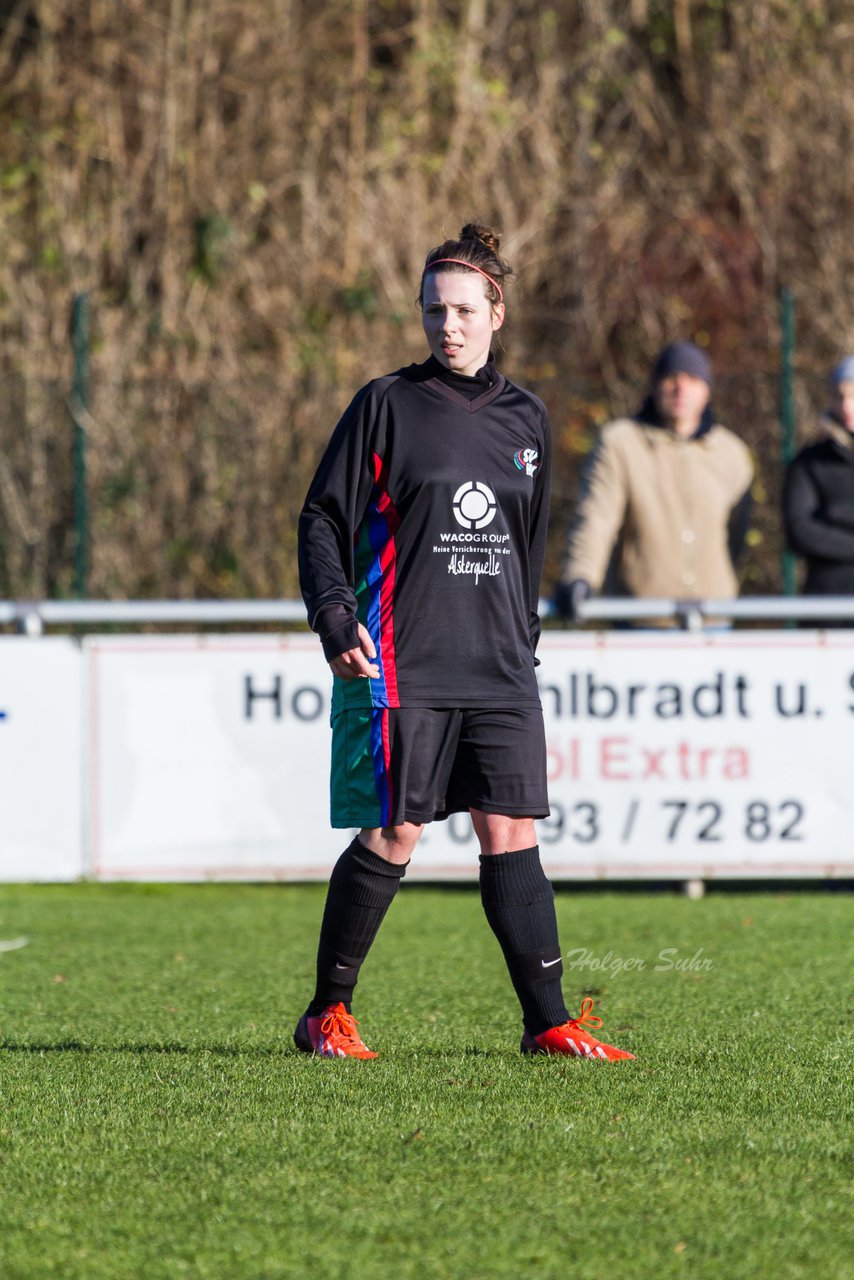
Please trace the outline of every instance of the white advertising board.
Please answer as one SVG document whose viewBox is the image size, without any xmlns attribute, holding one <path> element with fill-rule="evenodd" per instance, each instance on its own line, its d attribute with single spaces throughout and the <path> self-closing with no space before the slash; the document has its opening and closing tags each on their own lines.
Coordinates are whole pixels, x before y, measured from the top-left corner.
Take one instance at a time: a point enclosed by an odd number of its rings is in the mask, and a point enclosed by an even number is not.
<svg viewBox="0 0 854 1280">
<path fill-rule="evenodd" d="M 79 878 L 83 872 L 82 795 L 82 688 L 80 654 L 74 642 L 63 638 L 33 639 L 5 636 L 0 637 L 0 881 L 59 881 Z"/>
<path fill-rule="evenodd" d="M 547 729 L 552 816 L 540 832 L 544 860 L 553 875 L 593 877 L 851 876 L 854 872 L 854 780 L 850 766 L 854 744 L 854 632 L 742 632 L 688 635 L 670 632 L 620 632 L 542 637 L 540 682 Z"/>
<path fill-rule="evenodd" d="M 89 842 L 91 874 L 99 877 L 156 880 L 306 878 L 325 876 L 346 840 L 328 828 L 329 674 L 314 636 L 248 636 L 92 638 L 84 642 L 89 708 Z"/>
<path fill-rule="evenodd" d="M 568 878 L 848 877 L 854 875 L 854 632 L 754 632 L 693 635 L 673 632 L 545 633 L 539 673 L 547 730 L 552 816 L 538 825 L 544 864 L 553 877 Z M 350 836 L 328 827 L 329 674 L 314 636 L 94 638 L 85 642 L 89 736 L 89 870 L 102 878 L 154 879 L 323 878 Z M 471 878 L 477 875 L 477 848 L 468 818 L 458 816 L 427 828 L 408 878 Z"/>
</svg>

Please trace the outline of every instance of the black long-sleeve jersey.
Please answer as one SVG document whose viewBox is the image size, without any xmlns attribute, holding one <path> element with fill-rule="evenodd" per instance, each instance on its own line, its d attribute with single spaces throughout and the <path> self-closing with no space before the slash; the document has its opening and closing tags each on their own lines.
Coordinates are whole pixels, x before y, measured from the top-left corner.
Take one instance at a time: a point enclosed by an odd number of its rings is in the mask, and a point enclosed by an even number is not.
<svg viewBox="0 0 854 1280">
<path fill-rule="evenodd" d="M 438 375 L 433 359 L 372 381 L 358 393 L 338 423 L 308 493 L 299 522 L 299 577 L 311 627 L 320 633 L 327 660 L 358 645 L 357 622 L 365 624 L 376 647 L 380 678 L 335 682 L 333 707 L 442 707 L 539 705 L 534 653 L 539 634 L 538 601 L 546 538 L 550 473 L 549 421 L 542 401 L 498 374 L 481 393 L 467 396 Z"/>
</svg>

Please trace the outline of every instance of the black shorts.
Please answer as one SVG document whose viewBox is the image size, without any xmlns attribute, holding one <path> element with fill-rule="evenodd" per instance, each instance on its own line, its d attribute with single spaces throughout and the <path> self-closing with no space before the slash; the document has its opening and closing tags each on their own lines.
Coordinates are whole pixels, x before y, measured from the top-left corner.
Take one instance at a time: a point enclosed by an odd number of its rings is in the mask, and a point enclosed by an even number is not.
<svg viewBox="0 0 854 1280">
<path fill-rule="evenodd" d="M 383 828 L 407 822 L 425 823 L 473 808 L 489 813 L 540 818 L 549 814 L 546 774 L 546 747 L 542 710 L 537 705 L 517 708 L 451 709 L 414 708 L 341 710 L 332 719 L 331 824 L 338 828 Z"/>
</svg>

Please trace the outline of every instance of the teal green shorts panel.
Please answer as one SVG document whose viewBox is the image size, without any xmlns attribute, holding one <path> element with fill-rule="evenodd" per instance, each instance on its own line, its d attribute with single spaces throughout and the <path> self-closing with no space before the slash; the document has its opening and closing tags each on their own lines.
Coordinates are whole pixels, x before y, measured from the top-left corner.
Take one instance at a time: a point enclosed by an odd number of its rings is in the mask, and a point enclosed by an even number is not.
<svg viewBox="0 0 854 1280">
<path fill-rule="evenodd" d="M 345 709 L 334 713 L 332 719 L 331 775 L 331 825 L 335 828 L 367 827 L 376 828 L 385 824 L 378 792 L 378 783 L 382 786 L 382 777 L 377 778 L 377 738 L 381 731 L 382 710 L 370 708 L 365 710 Z"/>
</svg>

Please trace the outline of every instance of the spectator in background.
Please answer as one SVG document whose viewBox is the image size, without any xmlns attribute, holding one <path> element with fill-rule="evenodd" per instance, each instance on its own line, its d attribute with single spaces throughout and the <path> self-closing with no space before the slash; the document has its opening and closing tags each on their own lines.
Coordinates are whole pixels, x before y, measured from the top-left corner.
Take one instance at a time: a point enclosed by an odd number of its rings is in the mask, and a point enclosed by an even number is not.
<svg viewBox="0 0 854 1280">
<path fill-rule="evenodd" d="M 809 595 L 854 595 L 854 355 L 848 355 L 834 368 L 830 376 L 831 402 L 820 423 L 822 434 L 820 439 L 802 449 L 789 466 L 785 482 L 783 508 L 785 525 L 790 548 L 806 559 L 806 576 L 803 589 Z"/>
<path fill-rule="evenodd" d="M 640 598 L 701 599 L 734 597 L 738 591 L 735 564 L 743 546 L 751 508 L 752 463 L 746 445 L 729 430 L 716 423 L 710 403 L 712 375 L 708 357 L 693 343 L 679 342 L 665 347 L 654 362 L 649 392 L 636 416 L 607 423 L 583 475 L 579 511 L 570 533 L 567 557 L 555 597 L 559 613 L 577 621 L 580 603 L 602 587 L 612 563 L 617 594 Z"/>
</svg>

